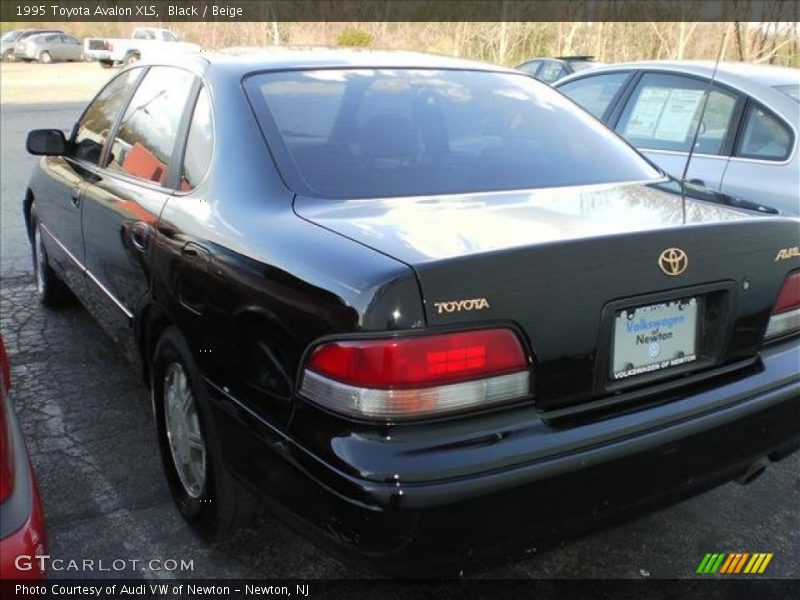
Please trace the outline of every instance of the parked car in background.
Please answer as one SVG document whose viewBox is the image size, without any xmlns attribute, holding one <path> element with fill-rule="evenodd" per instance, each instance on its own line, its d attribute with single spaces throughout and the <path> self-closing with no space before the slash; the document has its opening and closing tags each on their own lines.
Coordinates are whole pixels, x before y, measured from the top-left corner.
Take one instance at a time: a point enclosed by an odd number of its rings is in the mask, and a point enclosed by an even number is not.
<svg viewBox="0 0 800 600">
<path fill-rule="evenodd" d="M 60 61 L 81 61 L 83 48 L 81 41 L 65 33 L 41 33 L 27 37 L 15 43 L 14 52 L 15 59 L 25 61 L 37 61 L 44 64 Z"/>
<path fill-rule="evenodd" d="M 571 74 L 604 65 L 606 64 L 595 60 L 593 56 L 571 56 L 552 58 L 537 58 L 529 60 L 517 66 L 517 69 L 538 79 L 546 83 L 551 84 Z"/>
<path fill-rule="evenodd" d="M 667 172 L 678 178 L 682 177 L 695 133 L 697 138 L 686 178 L 692 182 L 789 214 L 800 214 L 800 158 L 797 151 L 800 126 L 800 69 L 732 62 L 719 63 L 713 88 L 708 97 L 702 123 L 697 131 L 704 100 L 714 69 L 714 62 L 676 61 L 654 61 L 619 64 L 577 74 L 556 83 L 555 87 L 609 126 Z"/>
<path fill-rule="evenodd" d="M 3 34 L 0 40 L 0 55 L 4 61 L 13 60 L 14 54 L 15 44 L 31 36 L 46 33 L 66 34 L 64 31 L 56 29 L 19 29 L 9 31 Z"/>
<path fill-rule="evenodd" d="M 200 46 L 186 42 L 180 42 L 177 35 L 169 29 L 148 27 L 134 29 L 130 39 L 118 38 L 85 38 L 84 43 L 84 54 L 87 59 L 98 61 L 101 66 L 108 67 L 118 64 L 129 65 L 149 57 L 162 56 L 166 53 L 200 51 Z"/>
<path fill-rule="evenodd" d="M 0 334 L 0 579 L 42 579 L 45 573 L 34 556 L 46 554 L 46 534 L 42 508 L 36 482 L 10 394 L 11 387 L 10 366 L 2 337 Z M 19 556 L 25 557 L 21 564 L 14 561 Z"/>
<path fill-rule="evenodd" d="M 800 445 L 800 288 L 799 219 L 761 215 L 720 204 L 716 192 L 687 193 L 615 134 L 552 88 L 513 69 L 437 56 L 357 50 L 279 49 L 240 54 L 196 54 L 122 70 L 90 103 L 67 138 L 60 129 L 30 131 L 27 150 L 40 156 L 22 202 L 34 257 L 37 295 L 46 306 L 62 300 L 69 285 L 149 382 L 164 471 L 177 507 L 192 526 L 208 535 L 223 535 L 265 504 L 339 552 L 417 574 L 437 563 L 450 563 L 454 571 L 530 550 L 533 545 L 751 473 Z"/>
</svg>

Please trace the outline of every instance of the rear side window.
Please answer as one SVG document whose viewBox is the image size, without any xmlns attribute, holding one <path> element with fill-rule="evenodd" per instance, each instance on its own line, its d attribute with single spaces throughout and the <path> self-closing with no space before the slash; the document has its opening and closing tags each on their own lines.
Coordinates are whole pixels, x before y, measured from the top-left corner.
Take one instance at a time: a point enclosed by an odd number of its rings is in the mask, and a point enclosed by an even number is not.
<svg viewBox="0 0 800 600">
<path fill-rule="evenodd" d="M 559 90 L 597 118 L 602 119 L 611 102 L 628 79 L 630 73 L 611 73 L 587 77 L 558 86 Z"/>
<path fill-rule="evenodd" d="M 525 75 L 474 71 L 401 69 L 336 69 L 256 74 L 246 79 L 246 89 L 285 179 L 301 193 L 333 198 L 405 196 L 535 188 L 655 179 L 660 175 L 632 149 L 560 94 Z"/>
<path fill-rule="evenodd" d="M 688 152 L 697 129 L 707 85 L 704 81 L 681 76 L 649 73 L 642 76 L 621 117 L 616 130 L 636 148 Z M 720 154 L 732 120 L 737 99 L 734 95 L 715 88 L 709 96 L 702 124 L 699 130 L 695 152 L 706 154 Z"/>
<path fill-rule="evenodd" d="M 537 78 L 547 83 L 552 83 L 569 74 L 569 69 L 561 63 L 556 61 L 544 61 L 542 66 L 538 73 Z"/>
<path fill-rule="evenodd" d="M 174 149 L 180 122 L 194 78 L 192 74 L 181 69 L 166 67 L 152 67 L 143 79 L 126 110 L 111 148 L 108 169 L 162 185 L 166 183 L 168 165 Z"/>
<path fill-rule="evenodd" d="M 99 164 L 103 147 L 114 123 L 133 87 L 141 74 L 141 69 L 132 69 L 121 74 L 114 79 L 106 86 L 89 106 L 77 124 L 73 141 L 73 156 L 78 159 L 87 161 L 94 164 Z"/>
<path fill-rule="evenodd" d="M 204 86 L 198 96 L 188 134 L 181 175 L 181 179 L 179 187 L 181 191 L 190 191 L 198 185 L 205 175 L 210 165 L 213 151 L 213 124 L 211 107 L 208 92 Z"/>
<path fill-rule="evenodd" d="M 535 76 L 538 69 L 541 63 L 541 60 L 532 60 L 534 61 L 529 61 L 517 67 L 517 69 L 531 76 Z"/>
<path fill-rule="evenodd" d="M 744 129 L 736 156 L 766 160 L 781 161 L 787 159 L 791 152 L 792 135 L 787 126 L 782 123 L 772 115 L 756 105 L 751 104 L 746 114 Z"/>
</svg>

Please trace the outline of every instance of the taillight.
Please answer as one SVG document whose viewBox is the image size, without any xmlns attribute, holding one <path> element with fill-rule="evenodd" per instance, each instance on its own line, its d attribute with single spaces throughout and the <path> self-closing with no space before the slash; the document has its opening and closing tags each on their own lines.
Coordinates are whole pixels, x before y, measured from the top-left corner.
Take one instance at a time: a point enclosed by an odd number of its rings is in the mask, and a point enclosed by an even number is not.
<svg viewBox="0 0 800 600">
<path fill-rule="evenodd" d="M 0 503 L 4 502 L 12 493 L 14 485 L 14 461 L 13 446 L 11 438 L 10 424 L 7 412 L 9 408 L 6 395 L 10 387 L 10 368 L 2 338 L 0 336 Z"/>
<path fill-rule="evenodd" d="M 800 271 L 788 276 L 785 280 L 773 309 L 768 325 L 765 338 L 770 339 L 800 331 Z"/>
<path fill-rule="evenodd" d="M 528 358 L 516 334 L 508 329 L 485 329 L 474 331 L 373 339 L 334 341 L 321 344 L 312 351 L 303 374 L 301 392 L 306 398 L 335 411 L 358 417 L 386 419 L 404 419 L 436 415 L 478 408 L 528 396 L 530 392 L 530 383 Z"/>
</svg>

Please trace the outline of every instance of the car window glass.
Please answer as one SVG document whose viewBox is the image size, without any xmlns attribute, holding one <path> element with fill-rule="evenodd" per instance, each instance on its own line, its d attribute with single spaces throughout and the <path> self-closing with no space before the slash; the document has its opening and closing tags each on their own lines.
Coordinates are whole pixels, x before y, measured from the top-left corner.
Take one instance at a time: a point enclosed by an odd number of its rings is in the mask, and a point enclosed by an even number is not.
<svg viewBox="0 0 800 600">
<path fill-rule="evenodd" d="M 141 72 L 141 69 L 132 69 L 119 75 L 106 86 L 87 109 L 76 127 L 72 153 L 75 158 L 98 164 L 101 156 L 103 146 L 117 117 Z"/>
<path fill-rule="evenodd" d="M 186 70 L 168 67 L 153 67 L 148 72 L 128 105 L 111 148 L 108 167 L 112 171 L 121 172 L 142 179 L 164 185 L 168 164 L 174 148 L 181 117 L 186 104 L 194 76 Z"/>
<path fill-rule="evenodd" d="M 787 127 L 766 111 L 755 105 L 751 105 L 748 109 L 742 138 L 736 156 L 747 157 L 769 160 L 784 160 L 790 154 L 791 142 L 791 134 Z"/>
<path fill-rule="evenodd" d="M 423 69 L 329 69 L 260 74 L 249 77 L 246 86 L 285 178 L 299 184 L 311 195 L 340 198 L 362 198 L 474 192 L 655 179 L 660 175 L 629 146 L 557 92 L 523 74 Z"/>
<path fill-rule="evenodd" d="M 559 62 L 553 61 L 545 61 L 537 76 L 538 79 L 547 83 L 551 83 L 559 79 L 567 74 L 567 72 L 563 65 Z"/>
<path fill-rule="evenodd" d="M 177 38 L 170 32 L 169 31 L 165 31 L 164 33 L 163 31 L 163 40 L 173 42 L 171 41 L 176 41 Z"/>
<path fill-rule="evenodd" d="M 542 61 L 534 60 L 533 61 L 529 61 L 519 66 L 517 69 L 529 75 L 535 76 L 541 62 Z"/>
<path fill-rule="evenodd" d="M 688 152 L 697 129 L 707 85 L 704 81 L 680 76 L 648 73 L 641 78 L 624 111 L 616 128 L 618 132 L 637 148 Z M 715 88 L 709 96 L 702 124 L 699 129 L 695 151 L 704 154 L 719 154 L 729 129 L 737 99 L 733 94 Z"/>
<path fill-rule="evenodd" d="M 213 126 L 211 106 L 206 88 L 202 88 L 196 103 L 188 134 L 181 175 L 180 187 L 181 191 L 188 191 L 195 188 L 205 175 L 210 165 L 213 151 Z"/>
<path fill-rule="evenodd" d="M 597 118 L 602 118 L 614 97 L 629 77 L 629 73 L 611 73 L 587 77 L 558 86 L 559 90 Z"/>
</svg>

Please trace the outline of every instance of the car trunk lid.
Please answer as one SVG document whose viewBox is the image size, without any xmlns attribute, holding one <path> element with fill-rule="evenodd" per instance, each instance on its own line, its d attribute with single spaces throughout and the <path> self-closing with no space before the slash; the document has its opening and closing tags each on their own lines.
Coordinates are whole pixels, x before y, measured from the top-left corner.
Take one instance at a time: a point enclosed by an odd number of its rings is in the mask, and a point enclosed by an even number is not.
<svg viewBox="0 0 800 600">
<path fill-rule="evenodd" d="M 768 315 L 787 270 L 787 264 L 774 260 L 778 249 L 796 244 L 799 228 L 796 220 L 767 218 L 706 201 L 683 197 L 671 183 L 592 186 L 450 196 L 341 201 L 298 198 L 294 207 L 299 216 L 409 264 L 418 275 L 428 326 L 461 326 L 490 322 L 511 322 L 526 334 L 534 360 L 534 391 L 538 409 L 553 410 L 704 369 L 710 369 L 755 356 L 761 344 Z M 646 331 L 648 323 L 671 318 L 685 308 L 698 323 L 693 344 L 698 360 L 618 378 L 612 344 L 623 348 L 624 341 L 614 329 L 642 325 L 642 344 L 657 342 L 672 353 L 680 349 L 656 338 L 667 330 Z M 671 248 L 685 254 L 687 262 L 681 273 L 667 273 L 662 255 Z M 633 325 L 616 320 L 626 309 Z M 695 311 L 690 302 L 700 303 Z"/>
</svg>

